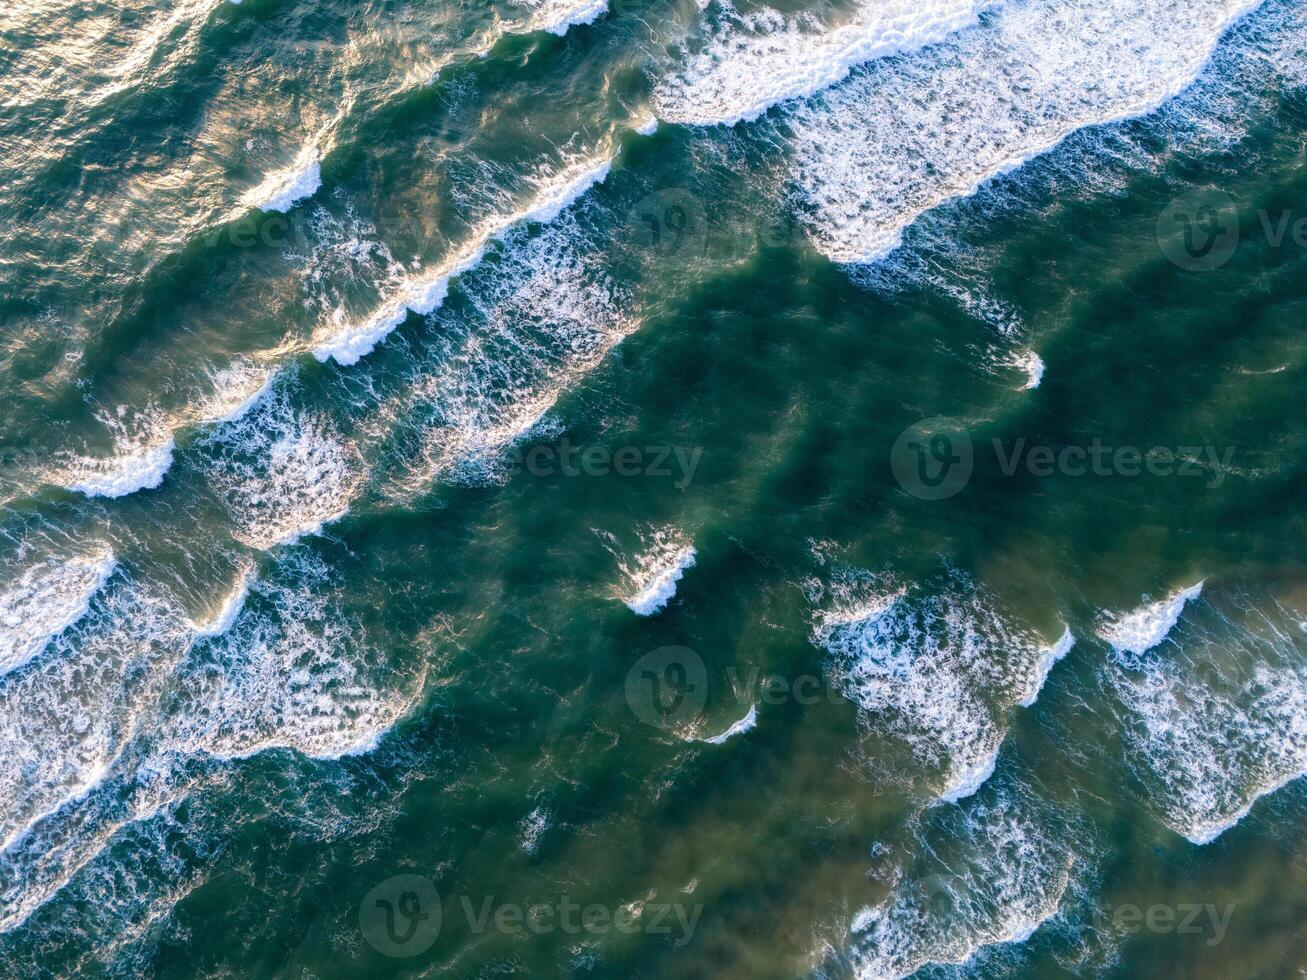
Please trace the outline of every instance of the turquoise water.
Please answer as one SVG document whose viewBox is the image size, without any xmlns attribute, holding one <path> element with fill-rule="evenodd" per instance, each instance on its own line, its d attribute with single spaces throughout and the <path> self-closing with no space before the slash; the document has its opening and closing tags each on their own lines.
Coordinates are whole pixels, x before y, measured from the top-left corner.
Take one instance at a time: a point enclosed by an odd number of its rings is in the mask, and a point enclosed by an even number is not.
<svg viewBox="0 0 1307 980">
<path fill-rule="evenodd" d="M 1299 842 L 1307 767 L 1307 576 L 1301 496 L 1307 441 L 1297 408 L 1307 387 L 1305 13 L 1300 3 L 1143 0 L 744 5 L 678 3 L 244 3 L 20 4 L 2 15 L 0 339 L 0 961 L 5 976 L 1292 977 L 1302 973 L 1307 861 Z"/>
</svg>

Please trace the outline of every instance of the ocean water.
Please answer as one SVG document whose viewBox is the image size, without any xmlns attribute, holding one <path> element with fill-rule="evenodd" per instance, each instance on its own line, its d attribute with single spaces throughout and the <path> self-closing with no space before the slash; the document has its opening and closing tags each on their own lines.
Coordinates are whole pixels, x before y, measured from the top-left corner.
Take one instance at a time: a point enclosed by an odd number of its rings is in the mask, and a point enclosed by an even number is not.
<svg viewBox="0 0 1307 980">
<path fill-rule="evenodd" d="M 1307 291 L 1307 6 L 1299 0 L 818 0 L 445 0 L 131 0 L 116 5 L 20 0 L 0 16 L 0 575 L 0 977 L 43 977 L 1292 978 L 1307 968 L 1307 528 Z"/>
</svg>

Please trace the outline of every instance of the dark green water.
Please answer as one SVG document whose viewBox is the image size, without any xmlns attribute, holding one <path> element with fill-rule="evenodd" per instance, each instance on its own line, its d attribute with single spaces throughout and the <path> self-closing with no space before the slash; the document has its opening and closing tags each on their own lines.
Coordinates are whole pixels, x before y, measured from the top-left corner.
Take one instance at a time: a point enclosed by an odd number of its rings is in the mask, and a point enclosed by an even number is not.
<svg viewBox="0 0 1307 980">
<path fill-rule="evenodd" d="M 21 4 L 0 15 L 0 283 L 0 975 L 19 977 L 1298 977 L 1307 966 L 1307 856 L 1301 844 L 1307 752 L 1307 434 L 1299 407 L 1307 393 L 1307 56 L 1302 5 L 1138 0 L 853 5 L 308 3 Z"/>
</svg>

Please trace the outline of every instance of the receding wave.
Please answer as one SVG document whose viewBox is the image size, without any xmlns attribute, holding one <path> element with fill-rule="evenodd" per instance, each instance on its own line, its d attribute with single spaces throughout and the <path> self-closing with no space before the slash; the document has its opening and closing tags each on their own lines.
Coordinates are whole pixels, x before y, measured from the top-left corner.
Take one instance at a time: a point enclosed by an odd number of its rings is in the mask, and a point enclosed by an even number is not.
<svg viewBox="0 0 1307 980">
<path fill-rule="evenodd" d="M 951 574 L 934 586 L 898 584 L 890 577 L 841 568 L 827 583 L 813 578 L 805 588 L 815 605 L 813 640 L 830 655 L 830 670 L 838 686 L 859 708 L 862 722 L 869 732 L 907 744 L 914 760 L 934 772 L 943 772 L 939 798 L 950 803 L 975 793 L 993 773 L 1007 728 L 1007 714 L 1014 706 L 1033 703 L 1052 666 L 1071 648 L 1069 633 L 1052 645 L 1000 614 L 995 600 L 961 575 Z"/>
<path fill-rule="evenodd" d="M 483 223 L 466 243 L 431 272 L 412 279 L 401 287 L 398 294 L 361 322 L 331 329 L 327 335 L 316 340 L 312 353 L 320 361 L 332 359 L 345 366 L 352 365 L 365 356 L 412 312 L 419 315 L 429 314 L 438 308 L 446 298 L 451 280 L 473 268 L 482 260 L 489 244 L 515 226 L 536 223 L 546 223 L 557 217 L 566 207 L 607 176 L 611 162 L 606 158 L 600 161 L 581 160 L 566 168 L 538 190 L 529 205 L 522 210 L 498 216 Z"/>
<path fill-rule="evenodd" d="M 727 124 L 754 119 L 775 104 L 814 94 L 844 78 L 857 64 L 935 43 L 976 22 L 979 12 L 991 4 L 982 0 L 934 0 L 925 4 L 904 0 L 860 4 L 851 20 L 830 28 L 806 26 L 807 17 L 789 18 L 774 10 L 739 12 L 727 1 L 710 8 L 715 15 L 707 43 L 690 57 L 685 67 L 660 80 L 653 91 L 657 115 L 668 122 L 702 125 Z"/>
<path fill-rule="evenodd" d="M 105 583 L 117 565 L 111 549 L 105 548 L 88 554 L 63 560 L 51 558 L 30 566 L 17 575 L 0 594 L 0 675 L 21 666 L 42 651 L 52 639 L 88 612 L 91 598 Z"/>
<path fill-rule="evenodd" d="M 899 245 L 903 230 L 925 211 L 951 198 L 972 193 L 981 183 L 1057 145 L 1075 130 L 1148 113 L 1192 83 L 1208 60 L 1223 32 L 1240 16 L 1256 6 L 1256 0 L 1115 0 L 1111 3 L 1033 1 L 1004 6 L 949 41 L 914 54 L 874 61 L 847 81 L 786 112 L 784 123 L 793 132 L 791 165 L 799 211 L 817 248 L 836 262 L 863 263 L 877 260 Z"/>
<path fill-rule="evenodd" d="M 1131 765 L 1139 774 L 1153 808 L 1163 823 L 1196 844 L 1207 844 L 1241 821 L 1258 799 L 1307 772 L 1307 639 L 1301 624 L 1305 615 L 1264 590 L 1221 592 L 1200 599 L 1192 588 L 1133 615 L 1152 628 L 1131 629 L 1128 643 L 1115 641 L 1103 675 L 1111 703 L 1117 705 Z"/>
<path fill-rule="evenodd" d="M 1058 913 L 1076 881 L 1079 846 L 1026 787 L 1006 786 L 967 802 L 966 807 L 938 811 L 940 827 L 928 827 L 915 852 L 896 875 L 899 884 L 882 903 L 862 909 L 853 919 L 850 947 L 858 980 L 900 980 L 930 964 L 961 965 L 1002 947 L 1022 944 Z"/>
<path fill-rule="evenodd" d="M 209 433 L 202 444 L 209 454 L 204 467 L 211 487 L 228 508 L 237 538 L 248 545 L 265 550 L 317 531 L 346 513 L 363 476 L 360 452 L 321 414 L 293 405 L 290 379 L 275 385 L 239 418 Z"/>
</svg>

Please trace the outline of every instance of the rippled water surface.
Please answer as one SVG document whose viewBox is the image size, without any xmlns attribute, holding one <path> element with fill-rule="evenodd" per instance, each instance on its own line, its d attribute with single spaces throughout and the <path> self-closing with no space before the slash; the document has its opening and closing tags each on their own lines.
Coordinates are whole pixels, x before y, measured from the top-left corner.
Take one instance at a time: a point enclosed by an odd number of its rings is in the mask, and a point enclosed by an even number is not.
<svg viewBox="0 0 1307 980">
<path fill-rule="evenodd" d="M 1307 8 L 1298 0 L 834 0 L 810 4 L 675 0 L 135 0 L 118 4 L 41 0 L 0 11 L 0 705 L 0 975 L 19 977 L 1298 977 L 1307 967 L 1307 795 L 1307 424 Z"/>
</svg>

